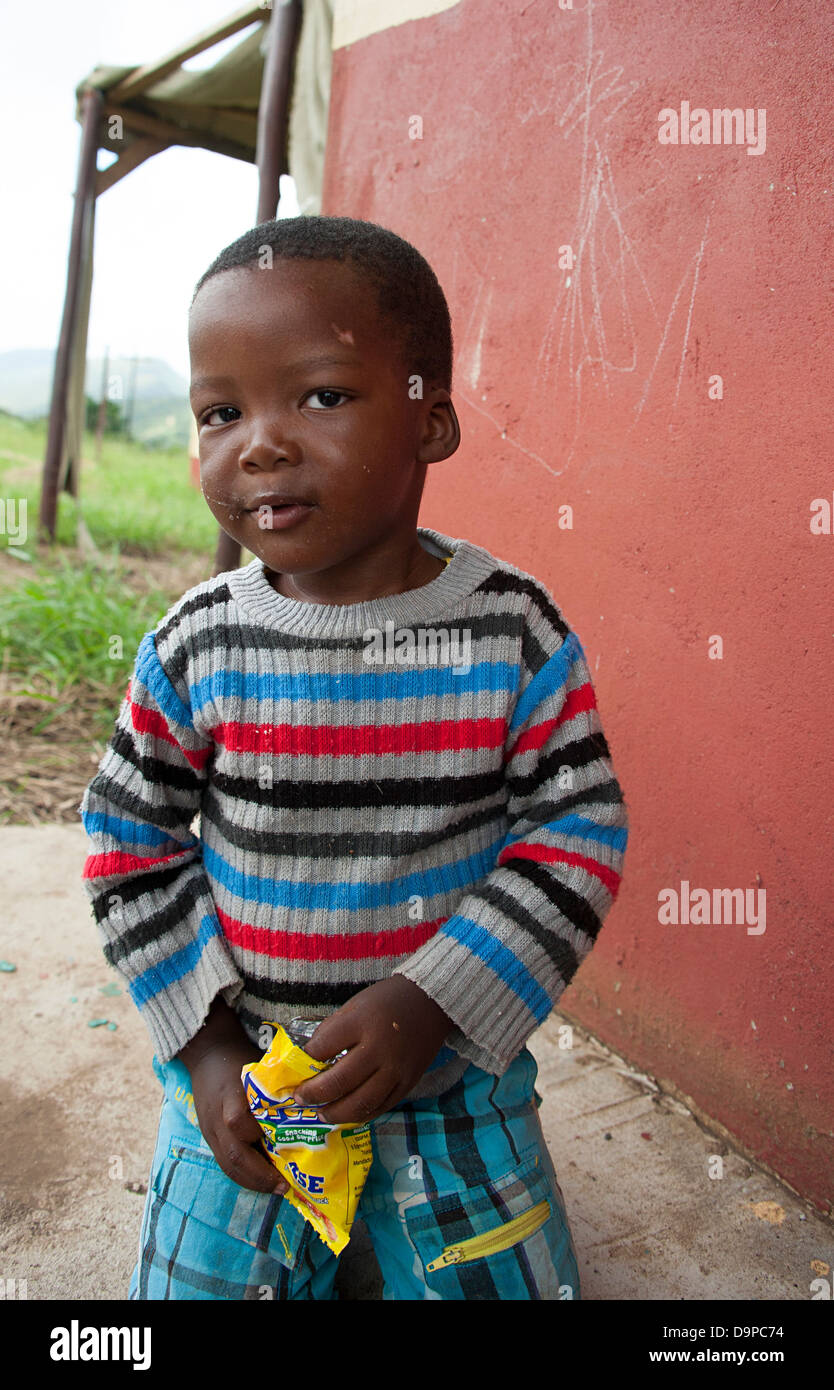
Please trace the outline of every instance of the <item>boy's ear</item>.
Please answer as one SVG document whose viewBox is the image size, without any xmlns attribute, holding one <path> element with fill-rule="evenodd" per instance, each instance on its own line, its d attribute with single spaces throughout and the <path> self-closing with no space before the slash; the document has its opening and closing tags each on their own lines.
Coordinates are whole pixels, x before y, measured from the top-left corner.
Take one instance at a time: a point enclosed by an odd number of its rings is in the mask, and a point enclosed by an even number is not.
<svg viewBox="0 0 834 1390">
<path fill-rule="evenodd" d="M 461 441 L 461 432 L 459 422 L 449 392 L 437 387 L 433 394 L 435 398 L 426 421 L 426 433 L 417 455 L 418 461 L 428 464 L 446 459 L 456 451 Z"/>
</svg>

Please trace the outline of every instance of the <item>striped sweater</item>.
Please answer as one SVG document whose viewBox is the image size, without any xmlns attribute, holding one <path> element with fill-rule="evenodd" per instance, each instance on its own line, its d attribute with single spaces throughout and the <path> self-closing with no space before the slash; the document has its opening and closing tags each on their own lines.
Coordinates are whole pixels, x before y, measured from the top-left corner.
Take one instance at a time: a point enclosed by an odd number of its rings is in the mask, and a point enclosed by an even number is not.
<svg viewBox="0 0 834 1390">
<path fill-rule="evenodd" d="M 618 887 L 627 834 L 626 808 L 612 766 L 583 649 L 543 584 L 470 542 L 419 527 L 422 545 L 452 558 L 438 577 L 421 588 L 357 604 L 329 606 L 296 601 L 276 593 L 259 559 L 191 588 L 141 643 L 112 738 L 79 808 L 91 845 L 83 873 L 105 956 L 123 977 L 163 1062 L 195 1036 L 218 993 L 233 1007 L 253 1044 L 264 1021 L 284 1023 L 297 1014 L 323 1019 L 365 986 L 397 972 L 416 983 L 451 1017 L 454 1030 L 408 1098 L 442 1094 L 471 1062 L 499 1076 L 548 1014 L 592 947 Z"/>
</svg>

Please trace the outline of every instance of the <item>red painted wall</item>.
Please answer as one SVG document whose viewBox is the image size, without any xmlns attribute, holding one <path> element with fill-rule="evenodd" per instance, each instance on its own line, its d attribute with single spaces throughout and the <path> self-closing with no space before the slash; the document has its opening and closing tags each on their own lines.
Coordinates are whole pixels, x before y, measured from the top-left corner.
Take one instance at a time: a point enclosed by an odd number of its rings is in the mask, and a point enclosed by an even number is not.
<svg viewBox="0 0 834 1390">
<path fill-rule="evenodd" d="M 420 521 L 485 546 L 544 580 L 584 644 L 632 825 L 622 889 L 596 949 L 563 999 L 566 1010 L 642 1068 L 677 1085 L 758 1157 L 824 1210 L 834 1200 L 834 1070 L 832 1066 L 832 572 L 834 536 L 811 533 L 812 500 L 834 493 L 830 443 L 832 285 L 831 52 L 834 11 L 754 1 L 673 7 L 665 0 L 558 8 L 554 0 L 463 0 L 447 12 L 385 30 L 335 52 L 323 212 L 379 221 L 414 242 L 432 263 L 449 298 L 457 349 L 453 395 L 464 435 L 457 455 L 431 468 Z M 752 935 L 744 923 L 660 925 L 657 894 L 684 881 L 698 888 L 766 888 L 766 930 Z M 766 110 L 766 148 L 758 156 L 735 144 L 659 144 L 658 112 L 695 107 Z M 571 274 L 557 264 L 564 245 L 576 256 Z M 710 378 L 723 377 L 723 399 L 709 399 Z M 709 659 L 709 638 L 723 638 L 723 658 Z M 562 505 L 573 508 L 573 529 L 558 526 Z M 408 137 L 414 115 L 423 118 L 422 140 Z"/>
</svg>

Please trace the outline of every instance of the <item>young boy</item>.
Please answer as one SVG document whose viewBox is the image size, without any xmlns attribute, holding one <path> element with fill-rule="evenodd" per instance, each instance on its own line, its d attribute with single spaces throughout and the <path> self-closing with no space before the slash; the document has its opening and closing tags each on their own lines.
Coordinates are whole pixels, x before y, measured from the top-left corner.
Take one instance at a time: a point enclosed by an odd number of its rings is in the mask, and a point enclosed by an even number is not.
<svg viewBox="0 0 834 1390">
<path fill-rule="evenodd" d="M 337 1260 L 287 1200 L 244 1097 L 240 1067 L 265 1051 L 264 1021 L 285 1024 L 296 1014 L 323 1020 L 306 1050 L 319 1060 L 347 1055 L 295 1092 L 334 1123 L 372 1121 L 373 1161 L 360 1206 L 382 1272 L 385 1299 L 578 1299 L 579 1278 L 562 1196 L 539 1124 L 536 1062 L 525 1046 L 588 954 L 617 890 L 627 835 L 626 807 L 612 769 L 583 649 L 542 584 L 473 543 L 416 526 L 427 466 L 455 453 L 461 436 L 451 396 L 452 342 L 448 306 L 433 272 L 413 246 L 377 225 L 345 218 L 301 217 L 260 224 L 226 249 L 199 280 L 190 311 L 191 403 L 199 428 L 202 491 L 218 523 L 256 558 L 189 590 L 142 642 L 110 745 L 80 807 L 93 844 L 84 872 L 106 958 L 122 975 L 149 1028 L 164 1099 L 130 1299 L 332 1299 Z"/>
</svg>

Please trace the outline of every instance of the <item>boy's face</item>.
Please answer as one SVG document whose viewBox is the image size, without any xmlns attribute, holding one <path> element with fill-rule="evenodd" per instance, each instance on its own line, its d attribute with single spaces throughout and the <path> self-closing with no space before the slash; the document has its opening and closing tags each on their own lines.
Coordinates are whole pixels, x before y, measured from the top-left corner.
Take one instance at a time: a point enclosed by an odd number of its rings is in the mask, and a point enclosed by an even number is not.
<svg viewBox="0 0 834 1390">
<path fill-rule="evenodd" d="M 448 392 L 425 381 L 422 400 L 410 400 L 408 367 L 378 311 L 374 292 L 352 265 L 333 261 L 276 259 L 272 269 L 238 268 L 214 275 L 198 293 L 190 313 L 191 405 L 198 424 L 202 491 L 221 527 L 278 574 L 317 576 L 331 602 L 342 589 L 377 575 L 399 546 L 412 544 L 426 464 L 454 453 L 461 435 Z M 298 504 L 294 510 L 271 505 L 284 499 Z"/>
</svg>

